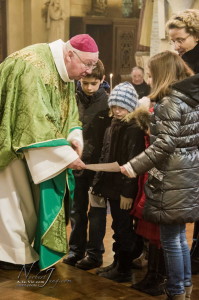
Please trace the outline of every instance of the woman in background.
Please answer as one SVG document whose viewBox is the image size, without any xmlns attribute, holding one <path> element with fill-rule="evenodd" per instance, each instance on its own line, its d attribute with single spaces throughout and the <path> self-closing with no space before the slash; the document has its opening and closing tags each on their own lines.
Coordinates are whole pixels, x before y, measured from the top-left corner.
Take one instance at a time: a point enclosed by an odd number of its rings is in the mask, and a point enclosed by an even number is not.
<svg viewBox="0 0 199 300">
<path fill-rule="evenodd" d="M 169 20 L 166 25 L 166 29 L 171 40 L 171 44 L 173 44 L 174 48 L 179 54 L 186 63 L 192 68 L 195 73 L 199 73 L 199 10 L 195 9 L 189 9 L 178 13 L 172 16 Z M 199 222 L 195 222 L 194 229 L 193 237 L 193 241 L 191 249 L 192 274 L 199 274 Z"/>
</svg>

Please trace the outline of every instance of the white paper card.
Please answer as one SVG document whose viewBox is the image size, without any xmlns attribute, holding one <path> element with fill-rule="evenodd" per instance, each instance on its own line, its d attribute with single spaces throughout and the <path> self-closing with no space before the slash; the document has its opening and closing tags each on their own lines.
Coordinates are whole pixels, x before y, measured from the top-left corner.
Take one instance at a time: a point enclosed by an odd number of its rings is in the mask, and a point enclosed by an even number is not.
<svg viewBox="0 0 199 300">
<path fill-rule="evenodd" d="M 112 162 L 114 163 L 110 163 L 94 164 L 88 164 L 86 165 L 86 169 L 96 171 L 113 172 L 120 172 L 120 167 L 118 163 L 116 162 Z"/>
</svg>

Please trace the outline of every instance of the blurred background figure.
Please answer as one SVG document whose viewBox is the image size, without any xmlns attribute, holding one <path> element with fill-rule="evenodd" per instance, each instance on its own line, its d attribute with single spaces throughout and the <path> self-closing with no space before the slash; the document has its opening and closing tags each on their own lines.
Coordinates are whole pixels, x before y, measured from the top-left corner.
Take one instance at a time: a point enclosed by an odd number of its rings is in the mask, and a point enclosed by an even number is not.
<svg viewBox="0 0 199 300">
<path fill-rule="evenodd" d="M 149 96 L 148 95 L 150 92 L 150 86 L 145 82 L 144 77 L 144 69 L 142 67 L 136 66 L 137 67 L 133 67 L 131 73 L 131 82 L 135 89 L 139 97 L 139 99 L 145 96 Z"/>
</svg>

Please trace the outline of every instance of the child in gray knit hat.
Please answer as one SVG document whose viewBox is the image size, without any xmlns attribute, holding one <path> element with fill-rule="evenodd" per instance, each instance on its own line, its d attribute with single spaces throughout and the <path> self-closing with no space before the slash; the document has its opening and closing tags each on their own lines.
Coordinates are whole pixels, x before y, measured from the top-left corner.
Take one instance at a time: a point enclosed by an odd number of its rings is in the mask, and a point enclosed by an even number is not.
<svg viewBox="0 0 199 300">
<path fill-rule="evenodd" d="M 113 262 L 110 266 L 97 270 L 97 275 L 119 282 L 131 281 L 131 263 L 134 256 L 134 252 L 137 242 L 137 237 L 133 227 L 132 216 L 129 214 L 138 190 L 138 178 L 130 179 L 124 176 L 120 173 L 108 172 L 97 172 L 92 185 L 92 194 L 104 197 L 110 203 L 111 213 L 113 221 L 112 226 L 114 233 L 113 237 L 115 241 L 113 244 L 113 250 L 115 253 Z M 121 166 L 126 160 L 128 156 L 130 159 L 145 149 L 144 132 L 137 124 L 135 119 L 133 116 L 135 108 L 138 106 L 138 96 L 133 86 L 127 81 L 116 86 L 112 91 L 109 97 L 108 102 L 113 118 L 110 128 L 109 126 L 105 133 L 100 162 L 103 163 L 108 163 L 117 161 Z"/>
<path fill-rule="evenodd" d="M 136 91 L 132 84 L 128 82 L 123 82 L 114 87 L 109 97 L 108 102 L 109 107 L 114 106 L 119 106 L 126 109 L 128 112 L 132 112 L 138 105 L 138 96 Z"/>
</svg>

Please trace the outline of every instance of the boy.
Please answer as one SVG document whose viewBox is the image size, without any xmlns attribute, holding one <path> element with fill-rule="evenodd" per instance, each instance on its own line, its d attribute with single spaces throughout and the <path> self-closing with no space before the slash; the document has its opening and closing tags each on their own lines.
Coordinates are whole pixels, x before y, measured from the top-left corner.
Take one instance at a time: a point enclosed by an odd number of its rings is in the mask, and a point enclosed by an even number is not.
<svg viewBox="0 0 199 300">
<path fill-rule="evenodd" d="M 88 191 L 95 173 L 93 171 L 86 170 L 82 171 L 74 171 L 76 188 L 75 189 L 73 206 L 70 212 L 70 218 L 72 230 L 69 241 L 69 256 L 62 262 L 86 270 L 98 267 L 102 264 L 102 254 L 104 253 L 103 240 L 105 234 L 106 222 L 106 208 L 91 207 L 87 215 L 88 205 Z M 91 74 L 88 74 L 77 83 L 77 102 L 80 118 L 83 128 L 84 150 L 83 149 L 82 159 L 85 164 L 98 163 L 101 151 L 105 129 L 110 125 L 110 118 L 108 115 L 109 108 L 107 103 L 108 95 L 105 89 L 109 87 L 107 83 L 104 80 L 104 67 L 102 62 L 99 59 Z M 87 229 L 88 219 L 89 221 L 89 238 L 87 243 Z"/>
</svg>

